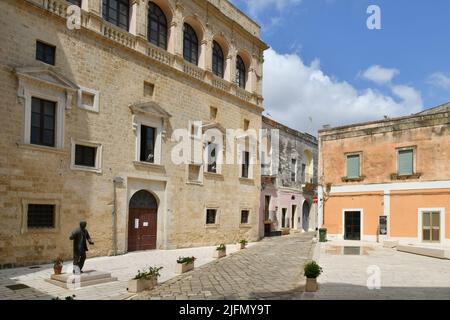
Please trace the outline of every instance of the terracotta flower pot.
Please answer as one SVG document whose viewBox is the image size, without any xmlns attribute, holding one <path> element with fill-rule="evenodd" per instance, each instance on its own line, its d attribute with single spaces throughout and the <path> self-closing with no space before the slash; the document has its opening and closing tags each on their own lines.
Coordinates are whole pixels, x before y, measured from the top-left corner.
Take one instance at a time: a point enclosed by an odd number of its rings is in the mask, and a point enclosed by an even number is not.
<svg viewBox="0 0 450 320">
<path fill-rule="evenodd" d="M 307 278 L 306 280 L 306 284 L 305 291 L 308 292 L 316 292 L 318 289 L 317 279 L 315 278 Z"/>
<path fill-rule="evenodd" d="M 62 267 L 64 266 L 60 265 L 54 265 L 54 274 L 56 275 L 60 275 L 62 272 Z"/>
</svg>

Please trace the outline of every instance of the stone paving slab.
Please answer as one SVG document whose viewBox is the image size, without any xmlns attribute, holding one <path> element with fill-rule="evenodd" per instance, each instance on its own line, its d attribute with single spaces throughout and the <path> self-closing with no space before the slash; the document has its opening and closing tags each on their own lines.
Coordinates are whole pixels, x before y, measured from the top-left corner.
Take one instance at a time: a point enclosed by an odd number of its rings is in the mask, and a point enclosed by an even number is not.
<svg viewBox="0 0 450 320">
<path fill-rule="evenodd" d="M 303 280 L 303 265 L 312 255 L 312 234 L 295 234 L 287 236 L 265 239 L 249 248 L 198 268 L 160 285 L 153 290 L 139 294 L 133 299 L 142 300 L 153 300 L 157 299 L 168 300 L 190 299 L 205 300 L 209 298 L 219 300 L 238 299 L 253 300 L 296 299 L 302 294 L 303 290 L 302 284 Z"/>
<path fill-rule="evenodd" d="M 324 272 L 318 279 L 320 289 L 317 293 L 311 294 L 304 293 L 302 298 L 307 299 L 369 300 L 403 299 L 450 299 L 450 261 L 400 252 L 390 248 L 384 248 L 382 244 L 365 242 L 343 241 L 333 241 L 319 244 L 313 256 L 323 268 Z M 381 277 L 381 288 L 370 290 L 367 286 L 369 276 L 373 275 L 374 268 L 379 268 Z M 363 246 L 362 255 L 343 255 L 340 248 L 346 246 Z M 368 282 L 374 284 L 373 280 Z"/>
<path fill-rule="evenodd" d="M 75 295 L 77 300 L 98 300 L 109 299 L 118 300 L 127 299 L 133 296 L 127 290 L 128 280 L 134 277 L 138 270 L 151 266 L 163 266 L 160 283 L 176 277 L 176 259 L 181 256 L 193 256 L 197 258 L 196 265 L 200 266 L 214 261 L 213 256 L 216 246 L 206 247 L 171 250 L 159 250 L 131 253 L 113 257 L 99 257 L 86 260 L 85 269 L 109 272 L 114 277 L 118 278 L 118 282 L 103 284 L 72 290 L 59 287 L 45 281 L 53 274 L 53 265 L 40 265 L 38 269 L 22 268 L 6 269 L 0 270 L 0 300 L 16 300 L 33 299 L 48 300 L 58 297 L 63 300 L 68 296 Z M 23 283 L 31 288 L 13 291 L 5 286 Z M 226 251 L 231 254 L 239 251 L 240 244 L 229 244 Z M 72 273 L 72 266 L 71 262 L 64 263 L 63 272 Z M 250 248 L 256 244 L 249 243 Z"/>
</svg>

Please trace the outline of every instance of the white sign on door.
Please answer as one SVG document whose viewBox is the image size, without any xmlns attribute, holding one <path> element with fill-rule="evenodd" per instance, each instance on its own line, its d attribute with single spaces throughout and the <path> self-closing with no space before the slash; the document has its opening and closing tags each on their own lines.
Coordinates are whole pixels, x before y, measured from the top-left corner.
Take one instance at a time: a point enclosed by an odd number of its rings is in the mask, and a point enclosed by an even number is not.
<svg viewBox="0 0 450 320">
<path fill-rule="evenodd" d="M 139 219 L 135 219 L 135 229 L 138 229 L 139 227 Z"/>
<path fill-rule="evenodd" d="M 148 227 L 149 226 L 149 222 L 144 222 L 143 225 L 144 227 Z"/>
</svg>

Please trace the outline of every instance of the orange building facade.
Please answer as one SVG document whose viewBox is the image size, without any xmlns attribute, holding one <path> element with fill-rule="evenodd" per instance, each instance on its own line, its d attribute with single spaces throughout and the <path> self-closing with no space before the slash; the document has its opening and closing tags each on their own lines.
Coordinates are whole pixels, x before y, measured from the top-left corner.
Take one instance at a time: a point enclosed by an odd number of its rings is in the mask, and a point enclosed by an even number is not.
<svg viewBox="0 0 450 320">
<path fill-rule="evenodd" d="M 450 245 L 450 103 L 411 116 L 327 129 L 319 130 L 319 225 L 327 229 L 329 239 L 337 239 L 371 241 L 397 240 L 402 244 L 419 244 Z"/>
</svg>

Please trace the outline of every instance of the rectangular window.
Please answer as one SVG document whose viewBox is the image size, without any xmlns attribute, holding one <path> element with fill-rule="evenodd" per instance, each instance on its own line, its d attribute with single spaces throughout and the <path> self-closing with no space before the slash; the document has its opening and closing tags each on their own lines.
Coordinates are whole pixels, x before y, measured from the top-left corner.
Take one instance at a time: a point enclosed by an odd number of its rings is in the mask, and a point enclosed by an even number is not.
<svg viewBox="0 0 450 320">
<path fill-rule="evenodd" d="M 241 213 L 241 224 L 248 224 L 249 222 L 249 214 L 250 214 L 249 210 L 242 210 Z"/>
<path fill-rule="evenodd" d="M 27 228 L 35 228 L 37 229 L 42 228 L 55 228 L 55 205 L 44 205 L 28 204 L 27 217 Z"/>
<path fill-rule="evenodd" d="M 250 157 L 250 153 L 247 151 L 243 151 L 242 156 L 243 161 L 242 166 L 242 173 L 241 177 L 245 178 L 249 178 L 249 169 Z"/>
<path fill-rule="evenodd" d="M 422 225 L 423 235 L 422 233 L 422 238 L 424 242 L 440 242 L 440 228 L 441 230 L 440 221 L 440 212 L 423 212 Z"/>
<path fill-rule="evenodd" d="M 102 13 L 105 20 L 119 27 L 128 31 L 129 29 L 129 17 L 130 5 L 129 0 L 103 0 L 103 8 Z"/>
<path fill-rule="evenodd" d="M 412 149 L 408 149 L 404 150 L 398 150 L 398 175 L 402 176 L 415 174 L 414 173 L 414 150 Z"/>
<path fill-rule="evenodd" d="M 75 165 L 80 166 L 96 168 L 96 164 L 97 148 L 88 146 L 80 145 L 77 144 L 75 147 Z"/>
<path fill-rule="evenodd" d="M 36 45 L 36 59 L 50 65 L 55 65 L 55 55 L 56 47 L 42 42 L 37 40 Z"/>
<path fill-rule="evenodd" d="M 156 129 L 154 128 L 141 125 L 141 140 L 140 161 L 151 163 L 154 163 L 155 159 L 154 155 L 155 147 L 155 138 Z"/>
<path fill-rule="evenodd" d="M 269 209 L 270 211 L 270 206 L 271 196 L 267 195 L 265 196 L 265 200 L 264 217 L 265 221 L 268 221 L 270 218 L 270 214 Z"/>
<path fill-rule="evenodd" d="M 302 182 L 305 183 L 306 183 L 306 164 L 302 164 L 301 173 Z"/>
<path fill-rule="evenodd" d="M 296 159 L 292 159 L 291 162 L 291 181 L 294 182 L 297 180 L 297 161 Z"/>
<path fill-rule="evenodd" d="M 31 131 L 30 143 L 33 144 L 54 147 L 55 145 L 55 130 L 56 108 L 56 102 L 49 101 L 32 97 L 31 124 Z"/>
<path fill-rule="evenodd" d="M 208 160 L 207 171 L 211 173 L 217 173 L 217 155 L 216 157 L 217 149 L 217 145 L 213 143 L 208 143 L 207 154 L 208 152 Z"/>
<path fill-rule="evenodd" d="M 206 222 L 206 224 L 216 224 L 216 218 L 217 210 L 215 209 L 207 209 Z"/>
<path fill-rule="evenodd" d="M 80 7 L 81 7 L 81 1 L 83 0 L 68 0 L 68 2 L 69 2 Z"/>
<path fill-rule="evenodd" d="M 359 178 L 360 176 L 360 155 L 358 154 L 354 155 L 347 155 L 347 178 Z"/>
<path fill-rule="evenodd" d="M 282 222 L 282 228 L 285 228 L 286 226 L 286 222 L 287 208 L 282 208 L 282 219 L 281 224 Z"/>
</svg>

